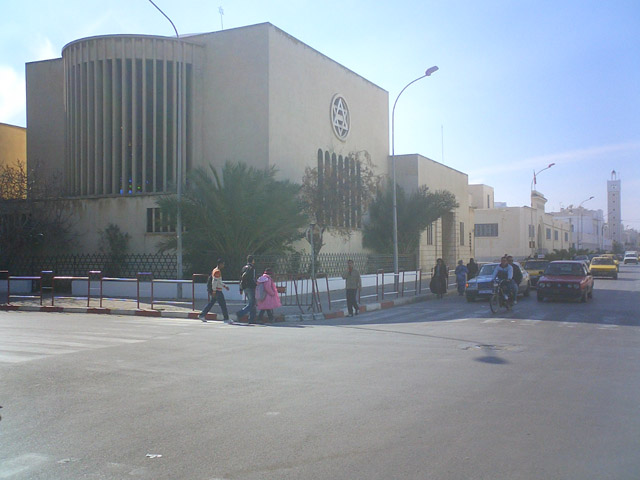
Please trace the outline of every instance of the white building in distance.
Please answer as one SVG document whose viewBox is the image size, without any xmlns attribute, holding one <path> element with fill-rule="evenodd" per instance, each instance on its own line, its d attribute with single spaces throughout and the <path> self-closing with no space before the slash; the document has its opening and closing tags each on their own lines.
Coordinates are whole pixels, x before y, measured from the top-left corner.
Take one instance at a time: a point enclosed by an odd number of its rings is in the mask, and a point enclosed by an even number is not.
<svg viewBox="0 0 640 480">
<path fill-rule="evenodd" d="M 562 208 L 560 212 L 552 212 L 551 214 L 557 219 L 570 223 L 573 234 L 574 242 L 572 245 L 576 250 L 605 251 L 611 250 L 612 242 L 607 233 L 607 227 L 602 210 L 590 210 L 583 207 L 576 207 L 570 206 L 566 208 Z"/>
<path fill-rule="evenodd" d="M 517 260 L 570 248 L 575 240 L 570 223 L 556 218 L 545 210 L 546 198 L 539 192 L 533 190 L 531 196 L 532 207 L 508 207 L 496 202 L 499 207 L 486 209 L 484 201 L 490 189 L 493 199 L 493 189 L 484 185 L 469 185 L 474 213 L 474 222 L 475 253 L 477 261 L 497 261 L 505 254 L 513 255 Z M 483 203 L 477 203 L 477 199 L 482 199 Z"/>
</svg>

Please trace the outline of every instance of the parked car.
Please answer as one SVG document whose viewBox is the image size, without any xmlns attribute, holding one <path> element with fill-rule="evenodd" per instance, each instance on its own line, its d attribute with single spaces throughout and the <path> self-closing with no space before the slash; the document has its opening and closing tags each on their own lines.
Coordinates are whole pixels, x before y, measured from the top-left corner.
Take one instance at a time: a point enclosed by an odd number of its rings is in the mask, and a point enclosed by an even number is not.
<svg viewBox="0 0 640 480">
<path fill-rule="evenodd" d="M 594 257 L 591 262 L 590 268 L 591 274 L 595 277 L 610 277 L 614 279 L 618 279 L 618 270 L 613 259 L 609 257 L 599 256 L 601 257 Z"/>
<path fill-rule="evenodd" d="M 527 260 L 524 264 L 524 268 L 528 273 L 530 277 L 530 282 L 532 287 L 536 287 L 539 279 L 543 273 L 546 267 L 550 262 L 546 260 L 540 260 L 536 259 L 534 260 Z"/>
<path fill-rule="evenodd" d="M 547 266 L 543 275 L 538 281 L 537 296 L 538 301 L 542 301 L 547 298 L 579 299 L 584 303 L 593 296 L 594 279 L 589 270 L 582 261 L 564 261 L 553 261 Z"/>
<path fill-rule="evenodd" d="M 627 251 L 629 252 L 625 252 L 625 254 L 623 262 L 625 264 L 639 264 L 638 253 L 634 251 Z"/>
<path fill-rule="evenodd" d="M 493 283 L 492 278 L 495 270 L 499 263 L 488 263 L 481 266 L 477 276 L 467 282 L 465 294 L 467 301 L 472 302 L 479 298 L 489 299 L 493 293 Z M 517 262 L 513 262 L 520 267 L 523 277 L 518 287 L 518 294 L 526 297 L 530 295 L 531 283 L 529 273 Z"/>
</svg>

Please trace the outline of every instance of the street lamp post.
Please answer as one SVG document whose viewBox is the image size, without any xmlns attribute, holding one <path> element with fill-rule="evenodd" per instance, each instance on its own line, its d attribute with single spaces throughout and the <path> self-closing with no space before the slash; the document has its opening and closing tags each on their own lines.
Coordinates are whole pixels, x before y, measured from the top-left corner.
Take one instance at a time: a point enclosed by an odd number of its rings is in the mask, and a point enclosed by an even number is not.
<svg viewBox="0 0 640 480">
<path fill-rule="evenodd" d="M 176 99 L 177 121 L 177 139 L 176 144 L 177 154 L 176 158 L 177 168 L 176 180 L 177 184 L 176 188 L 177 200 L 176 227 L 176 244 L 177 278 L 178 282 L 177 287 L 178 298 L 182 298 L 182 285 L 180 282 L 183 276 L 183 257 L 182 234 L 182 225 L 181 204 L 183 172 L 182 171 L 182 64 L 184 57 L 183 45 L 176 27 L 172 20 L 156 5 L 153 0 L 148 0 L 170 23 L 173 28 L 180 45 L 180 57 L 177 67 L 177 92 Z"/>
<path fill-rule="evenodd" d="M 537 182 L 537 175 L 546 170 L 549 169 L 555 165 L 555 163 L 551 163 L 546 167 L 542 169 L 537 172 L 536 173 L 534 169 L 533 177 L 531 183 L 530 195 L 531 209 L 531 221 L 530 226 L 531 230 L 529 235 L 530 239 L 531 257 L 533 258 L 535 254 L 535 239 L 536 229 L 533 222 L 533 212 L 534 208 L 533 201 L 533 190 L 534 186 Z"/>
<path fill-rule="evenodd" d="M 398 245 L 398 232 L 397 209 L 396 167 L 395 150 L 395 110 L 398 100 L 404 91 L 412 84 L 422 79 L 431 75 L 439 69 L 437 66 L 432 66 L 426 70 L 424 74 L 407 84 L 400 92 L 396 98 L 392 110 L 392 180 L 393 184 L 392 188 L 393 210 L 393 233 L 394 255 L 394 285 L 397 291 L 399 283 Z"/>
</svg>

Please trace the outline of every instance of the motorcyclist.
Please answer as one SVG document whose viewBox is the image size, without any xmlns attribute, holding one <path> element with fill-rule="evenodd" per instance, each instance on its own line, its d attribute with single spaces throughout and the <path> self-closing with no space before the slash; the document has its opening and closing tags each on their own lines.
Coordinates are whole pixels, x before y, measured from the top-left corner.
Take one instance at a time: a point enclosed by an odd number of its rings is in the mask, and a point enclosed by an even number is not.
<svg viewBox="0 0 640 480">
<path fill-rule="evenodd" d="M 500 281 L 506 281 L 507 283 L 508 293 L 512 299 L 515 299 L 515 292 L 513 284 L 513 267 L 508 263 L 507 256 L 503 256 L 501 259 L 500 265 L 498 265 L 494 271 L 492 278 L 493 282 L 497 279 Z"/>
</svg>

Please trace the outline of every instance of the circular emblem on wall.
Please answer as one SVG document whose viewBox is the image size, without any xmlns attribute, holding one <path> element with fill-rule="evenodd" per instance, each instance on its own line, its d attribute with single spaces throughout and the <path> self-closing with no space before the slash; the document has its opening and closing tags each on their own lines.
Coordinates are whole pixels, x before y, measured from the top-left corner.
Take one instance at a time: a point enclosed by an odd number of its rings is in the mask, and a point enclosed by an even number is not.
<svg viewBox="0 0 640 480">
<path fill-rule="evenodd" d="M 333 98 L 331 104 L 331 117 L 332 127 L 335 134 L 340 140 L 345 141 L 350 131 L 350 115 L 347 103 L 342 95 L 336 94 Z"/>
</svg>

